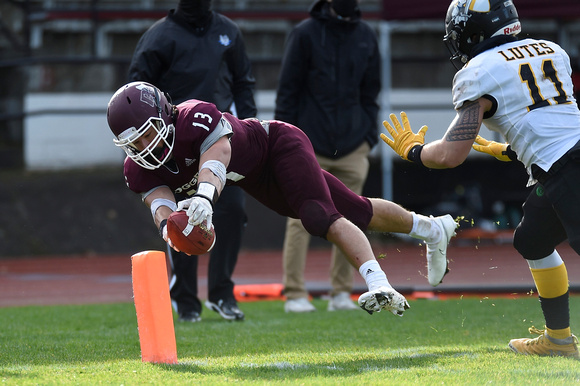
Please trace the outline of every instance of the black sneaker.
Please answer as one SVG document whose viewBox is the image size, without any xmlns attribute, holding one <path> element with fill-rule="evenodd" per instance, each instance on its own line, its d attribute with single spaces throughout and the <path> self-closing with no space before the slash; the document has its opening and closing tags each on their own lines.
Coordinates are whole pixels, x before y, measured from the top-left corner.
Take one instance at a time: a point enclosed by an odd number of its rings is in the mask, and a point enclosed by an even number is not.
<svg viewBox="0 0 580 386">
<path fill-rule="evenodd" d="M 206 307 L 220 314 L 224 319 L 231 320 L 235 320 L 240 321 L 244 319 L 244 313 L 239 309 L 235 300 L 226 300 L 220 299 L 215 303 L 208 300 L 205 303 Z"/>
<path fill-rule="evenodd" d="M 189 311 L 191 312 L 184 312 L 179 314 L 179 316 L 178 321 L 185 322 L 197 322 L 201 321 L 200 313 L 193 311 Z"/>
</svg>

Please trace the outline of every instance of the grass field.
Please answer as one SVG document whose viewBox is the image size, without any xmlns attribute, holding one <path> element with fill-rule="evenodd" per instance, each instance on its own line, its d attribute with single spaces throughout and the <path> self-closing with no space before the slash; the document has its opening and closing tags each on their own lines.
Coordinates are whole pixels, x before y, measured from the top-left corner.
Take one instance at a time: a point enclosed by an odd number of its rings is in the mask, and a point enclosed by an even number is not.
<svg viewBox="0 0 580 386">
<path fill-rule="evenodd" d="M 415 300 L 402 318 L 383 312 L 371 316 L 362 311 L 325 312 L 326 301 L 314 300 L 319 312 L 304 314 L 284 314 L 282 302 L 272 301 L 241 303 L 247 320 L 243 322 L 227 322 L 211 311 L 204 310 L 201 323 L 177 323 L 175 328 L 179 365 L 164 365 L 141 362 L 135 309 L 133 303 L 104 305 L 0 308 L 0 381 L 2 385 L 56 384 L 106 384 L 110 385 L 173 384 L 305 384 L 309 385 L 452 384 L 571 384 L 580 382 L 580 362 L 573 359 L 517 356 L 506 347 L 510 338 L 528 337 L 528 326 L 544 327 L 537 296 L 525 296 L 518 299 L 466 297 L 449 300 Z M 571 299 L 571 313 L 573 328 L 580 322 L 580 297 L 574 295 Z"/>
</svg>

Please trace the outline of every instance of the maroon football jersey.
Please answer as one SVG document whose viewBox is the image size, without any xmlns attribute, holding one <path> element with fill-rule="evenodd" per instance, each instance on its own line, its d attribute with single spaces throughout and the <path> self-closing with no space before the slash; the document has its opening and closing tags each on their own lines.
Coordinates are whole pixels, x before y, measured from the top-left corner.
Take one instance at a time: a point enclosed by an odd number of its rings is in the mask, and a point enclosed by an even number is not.
<svg viewBox="0 0 580 386">
<path fill-rule="evenodd" d="M 196 189 L 200 154 L 223 135 L 230 135 L 231 159 L 227 169 L 227 184 L 240 186 L 256 199 L 279 214 L 296 218 L 305 217 L 303 211 L 316 210 L 316 215 L 328 218 L 329 224 L 343 215 L 364 230 L 372 217 L 372 206 L 368 200 L 352 192 L 333 176 L 320 168 L 308 137 L 298 127 L 279 121 L 260 121 L 254 118 L 241 120 L 227 113 L 222 113 L 212 104 L 195 100 L 190 100 L 179 105 L 175 126 L 175 139 L 172 160 L 158 169 L 150 170 L 142 168 L 129 159 L 125 160 L 124 172 L 128 187 L 137 193 L 143 194 L 158 186 L 168 186 L 175 194 L 177 200 L 181 200 L 194 194 Z"/>
<path fill-rule="evenodd" d="M 256 166 L 257 151 L 251 152 L 237 151 L 237 148 L 243 149 L 256 145 L 248 143 L 246 132 L 257 131 L 249 137 L 259 140 L 262 136 L 262 143 L 266 142 L 267 134 L 257 119 L 241 125 L 235 117 L 220 113 L 213 104 L 195 100 L 191 100 L 178 105 L 178 113 L 175 124 L 175 138 L 172 161 L 154 170 L 148 170 L 141 167 L 128 158 L 125 160 L 124 173 L 128 187 L 136 193 L 145 193 L 158 186 L 166 185 L 173 191 L 179 200 L 189 197 L 195 193 L 197 185 L 197 178 L 199 167 L 199 159 L 203 149 L 208 146 L 207 140 L 211 141 L 221 119 L 227 119 L 227 124 L 235 123 L 236 129 L 236 140 L 231 142 L 232 146 L 232 158 L 228 172 L 233 170 L 237 173 L 245 173 Z M 228 179 L 227 184 L 235 183 L 240 177 L 232 177 L 233 180 Z M 212 142 L 214 142 L 227 133 L 216 134 Z M 232 169 L 233 165 L 243 165 L 242 168 Z"/>
</svg>

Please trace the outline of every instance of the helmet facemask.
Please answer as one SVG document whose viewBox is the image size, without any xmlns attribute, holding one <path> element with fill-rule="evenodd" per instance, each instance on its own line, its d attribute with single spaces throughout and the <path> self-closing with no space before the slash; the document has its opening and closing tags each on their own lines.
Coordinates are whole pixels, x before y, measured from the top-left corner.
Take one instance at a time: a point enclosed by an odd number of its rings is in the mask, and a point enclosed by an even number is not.
<svg viewBox="0 0 580 386">
<path fill-rule="evenodd" d="M 454 29 L 447 33 L 444 37 L 443 41 L 450 54 L 450 60 L 455 68 L 458 70 L 462 68 L 469 60 L 469 56 L 461 52 L 459 48 L 458 42 L 459 34 L 462 33 Z"/>
<path fill-rule="evenodd" d="M 138 129 L 132 127 L 121 133 L 118 137 L 113 139 L 114 144 L 120 147 L 124 150 L 128 157 L 142 167 L 151 170 L 157 169 L 161 166 L 171 157 L 174 141 L 174 124 L 166 125 L 162 118 L 151 117 Z M 145 148 L 140 151 L 135 144 L 144 135 L 151 130 L 155 132 L 153 139 Z"/>
</svg>

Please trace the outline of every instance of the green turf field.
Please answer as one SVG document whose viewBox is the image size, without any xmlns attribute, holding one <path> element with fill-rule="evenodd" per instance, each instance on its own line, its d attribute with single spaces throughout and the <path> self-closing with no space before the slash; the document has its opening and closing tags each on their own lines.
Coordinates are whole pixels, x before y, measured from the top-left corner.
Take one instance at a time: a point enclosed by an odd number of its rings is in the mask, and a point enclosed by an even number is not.
<svg viewBox="0 0 580 386">
<path fill-rule="evenodd" d="M 449 300 L 415 300 L 402 318 L 383 312 L 371 316 L 362 311 L 326 312 L 326 301 L 314 300 L 318 312 L 306 314 L 284 314 L 282 302 L 266 301 L 240 304 L 248 319 L 243 322 L 227 322 L 211 311 L 204 310 L 201 323 L 177 323 L 175 328 L 179 365 L 162 365 L 141 362 L 135 309 L 133 304 L 0 308 L 0 381 L 1 385 L 58 384 L 105 384 L 109 385 L 176 384 L 304 384 L 308 385 L 451 384 L 568 384 L 580 382 L 580 362 L 567 358 L 546 358 L 517 356 L 506 347 L 510 338 L 528 337 L 528 326 L 543 327 L 543 320 L 536 295 L 517 299 L 466 297 Z M 572 328 L 580 331 L 580 296 L 571 298 Z"/>
</svg>

